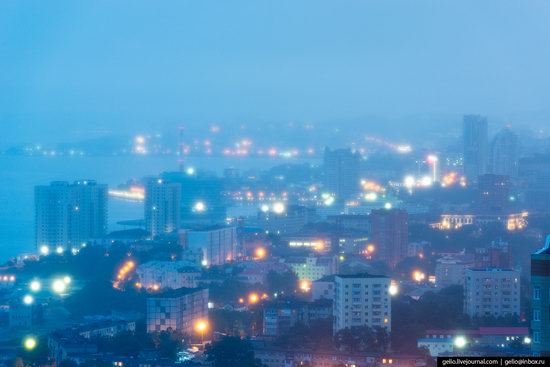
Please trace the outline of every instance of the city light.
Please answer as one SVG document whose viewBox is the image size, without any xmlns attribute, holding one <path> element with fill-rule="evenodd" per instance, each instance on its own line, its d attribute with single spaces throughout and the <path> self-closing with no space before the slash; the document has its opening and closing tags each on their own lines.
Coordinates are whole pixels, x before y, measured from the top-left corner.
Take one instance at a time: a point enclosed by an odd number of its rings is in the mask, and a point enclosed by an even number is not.
<svg viewBox="0 0 550 367">
<path fill-rule="evenodd" d="M 258 260 L 262 259 L 266 257 L 267 253 L 266 249 L 262 247 L 257 247 L 255 251 L 255 259 Z"/>
<path fill-rule="evenodd" d="M 399 289 L 397 284 L 392 282 L 389 287 L 388 289 L 388 293 L 392 296 L 398 295 Z"/>
<path fill-rule="evenodd" d="M 188 174 L 186 175 L 194 175 L 195 173 L 195 169 L 193 167 L 189 167 L 184 171 Z"/>
<path fill-rule="evenodd" d="M 525 344 L 531 344 L 532 341 L 530 337 L 524 337 L 523 342 Z"/>
<path fill-rule="evenodd" d="M 266 212 L 270 211 L 269 210 L 269 205 L 265 204 L 263 204 L 262 206 L 261 204 L 260 210 L 265 213 Z"/>
<path fill-rule="evenodd" d="M 384 205 L 384 207 L 387 211 L 388 210 L 392 209 L 392 204 L 390 202 L 386 202 Z"/>
<path fill-rule="evenodd" d="M 305 293 L 310 291 L 311 289 L 311 281 L 307 280 L 301 280 L 299 284 L 299 287 L 301 291 Z"/>
<path fill-rule="evenodd" d="M 63 279 L 63 282 L 68 285 L 70 284 L 72 280 L 71 277 L 67 276 L 66 275 Z"/>
<path fill-rule="evenodd" d="M 371 244 L 367 245 L 367 251 L 368 253 L 372 253 L 374 252 L 376 248 L 374 244 Z"/>
<path fill-rule="evenodd" d="M 58 246 L 56 249 L 56 253 L 60 255 L 63 254 L 64 250 L 65 249 L 61 246 Z"/>
<path fill-rule="evenodd" d="M 49 246 L 45 245 L 44 245 L 40 247 L 40 253 L 45 256 L 49 254 L 50 251 Z"/>
<path fill-rule="evenodd" d="M 195 329 L 198 333 L 202 333 L 201 334 L 206 332 L 208 328 L 208 324 L 207 321 L 203 320 L 198 320 L 195 324 Z"/>
<path fill-rule="evenodd" d="M 34 299 L 33 296 L 29 295 L 25 295 L 23 298 L 23 303 L 26 305 L 30 305 L 34 303 Z"/>
<path fill-rule="evenodd" d="M 417 282 L 419 283 L 425 280 L 425 273 L 419 270 L 414 270 L 412 274 L 412 279 Z"/>
<path fill-rule="evenodd" d="M 251 304 L 255 304 L 259 302 L 260 298 L 258 294 L 256 293 L 251 293 L 248 298 L 248 303 Z"/>
<path fill-rule="evenodd" d="M 284 203 L 280 202 L 276 202 L 275 204 L 274 202 L 272 209 L 275 214 L 280 214 L 284 213 L 286 209 Z"/>
<path fill-rule="evenodd" d="M 37 340 L 33 337 L 28 337 L 24 339 L 23 344 L 23 345 L 26 350 L 31 351 L 35 349 L 37 345 Z"/>
<path fill-rule="evenodd" d="M 62 294 L 66 292 L 67 288 L 67 283 L 65 283 L 63 279 L 55 279 L 52 284 L 52 289 L 55 293 L 60 294 Z"/>
<path fill-rule="evenodd" d="M 206 210 L 206 206 L 204 202 L 200 201 L 196 203 L 195 203 L 193 207 L 193 211 L 195 212 L 199 212 L 200 213 L 205 211 Z"/>
<path fill-rule="evenodd" d="M 321 196 L 323 203 L 326 206 L 331 206 L 335 201 L 335 196 L 329 193 L 323 193 Z"/>
<path fill-rule="evenodd" d="M 410 190 L 416 185 L 416 179 L 412 176 L 406 176 L 404 179 L 403 183 L 406 188 Z"/>
<path fill-rule="evenodd" d="M 454 346 L 460 349 L 466 347 L 467 343 L 467 339 L 463 336 L 456 336 L 453 342 Z"/>
<path fill-rule="evenodd" d="M 40 281 L 36 280 L 32 280 L 30 284 L 30 289 L 32 292 L 36 292 L 40 291 L 41 287 L 41 285 Z"/>
</svg>

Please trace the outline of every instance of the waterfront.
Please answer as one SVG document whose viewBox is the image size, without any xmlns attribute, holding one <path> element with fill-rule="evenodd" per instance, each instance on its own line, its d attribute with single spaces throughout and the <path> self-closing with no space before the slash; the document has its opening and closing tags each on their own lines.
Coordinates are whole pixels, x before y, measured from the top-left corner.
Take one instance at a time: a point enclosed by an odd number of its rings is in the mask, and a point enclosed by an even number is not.
<svg viewBox="0 0 550 367">
<path fill-rule="evenodd" d="M 1 156 L 0 164 L 0 264 L 20 253 L 34 251 L 34 186 L 57 180 L 93 179 L 113 187 L 132 179 L 136 179 L 166 171 L 178 169 L 177 157 L 165 156 L 72 157 L 45 157 Z M 274 165 L 291 162 L 287 159 L 263 158 L 221 158 L 190 158 L 187 164 L 198 169 L 209 170 L 221 174 L 224 168 L 233 167 L 241 169 L 266 169 Z M 137 219 L 142 217 L 142 203 L 129 201 L 109 199 L 109 230 L 117 229 L 116 222 L 127 219 Z"/>
</svg>

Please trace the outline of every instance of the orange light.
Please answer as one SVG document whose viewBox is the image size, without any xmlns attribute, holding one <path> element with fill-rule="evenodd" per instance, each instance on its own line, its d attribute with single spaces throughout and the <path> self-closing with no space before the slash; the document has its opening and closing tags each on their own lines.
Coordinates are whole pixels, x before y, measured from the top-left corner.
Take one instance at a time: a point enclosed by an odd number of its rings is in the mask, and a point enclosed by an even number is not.
<svg viewBox="0 0 550 367">
<path fill-rule="evenodd" d="M 268 298 L 268 294 L 267 293 L 263 293 L 261 297 L 262 300 L 264 300 Z"/>
<path fill-rule="evenodd" d="M 301 280 L 299 286 L 300 290 L 303 292 L 309 292 L 311 289 L 311 282 L 308 280 Z"/>
<path fill-rule="evenodd" d="M 262 259 L 266 257 L 267 253 L 266 249 L 262 247 L 257 247 L 255 251 L 255 259 Z"/>
<path fill-rule="evenodd" d="M 415 270 L 412 275 L 413 280 L 420 283 L 421 282 L 425 279 L 425 274 L 422 272 L 418 270 Z"/>
<path fill-rule="evenodd" d="M 367 252 L 369 253 L 373 253 L 375 250 L 375 246 L 373 244 L 369 244 L 367 247 Z"/>
<path fill-rule="evenodd" d="M 244 299 L 243 298 L 239 298 L 239 303 L 242 304 L 244 303 Z"/>
<path fill-rule="evenodd" d="M 197 332 L 202 334 L 207 331 L 208 327 L 208 322 L 204 320 L 198 320 L 195 324 L 195 329 Z"/>
<path fill-rule="evenodd" d="M 258 294 L 256 293 L 251 293 L 248 298 L 249 305 L 250 304 L 254 304 L 258 303 L 260 298 Z"/>
</svg>

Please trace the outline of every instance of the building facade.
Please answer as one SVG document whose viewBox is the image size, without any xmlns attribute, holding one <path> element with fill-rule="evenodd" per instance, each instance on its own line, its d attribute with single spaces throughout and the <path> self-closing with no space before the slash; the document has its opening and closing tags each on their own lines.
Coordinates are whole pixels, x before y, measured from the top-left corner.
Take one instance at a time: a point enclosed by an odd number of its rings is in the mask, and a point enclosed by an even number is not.
<svg viewBox="0 0 550 367">
<path fill-rule="evenodd" d="M 221 265 L 233 261 L 237 256 L 238 241 L 237 234 L 237 228 L 234 226 L 214 226 L 180 231 L 180 243 L 184 249 L 199 253 L 202 266 Z"/>
<path fill-rule="evenodd" d="M 532 350 L 535 355 L 542 356 L 550 356 L 550 263 L 550 236 L 548 236 L 545 245 L 542 249 L 531 255 L 531 281 L 533 290 L 532 301 L 532 319 L 531 323 L 532 339 Z"/>
<path fill-rule="evenodd" d="M 463 118 L 463 161 L 464 173 L 467 179 L 472 182 L 477 181 L 477 176 L 487 173 L 488 159 L 488 122 L 486 117 L 477 115 L 465 115 Z"/>
<path fill-rule="evenodd" d="M 337 272 L 338 264 L 336 256 L 316 256 L 312 254 L 312 255 L 304 257 L 295 257 L 287 259 L 287 263 L 291 268 L 298 278 L 300 280 L 304 280 L 315 281 L 329 275 L 333 275 Z"/>
<path fill-rule="evenodd" d="M 517 176 L 518 170 L 518 136 L 508 128 L 505 128 L 495 135 L 491 147 L 491 170 L 494 174 L 512 177 Z"/>
<path fill-rule="evenodd" d="M 324 172 L 325 176 L 324 189 L 335 195 L 336 200 L 341 202 L 347 200 L 355 198 L 359 191 L 360 185 L 360 155 L 350 149 L 343 149 L 331 150 L 326 148 L 324 152 Z"/>
<path fill-rule="evenodd" d="M 197 287 L 197 280 L 202 273 L 198 267 L 191 263 L 183 261 L 151 261 L 140 265 L 136 269 L 136 274 L 139 279 L 139 286 L 145 289 L 165 289 L 192 288 Z"/>
<path fill-rule="evenodd" d="M 335 280 L 334 305 L 333 313 L 334 319 L 334 331 L 335 333 L 341 330 L 358 326 L 379 327 L 391 332 L 391 302 L 388 290 L 390 283 L 389 277 L 366 274 L 346 275 L 336 275 Z"/>
<path fill-rule="evenodd" d="M 107 205 L 108 195 L 107 185 L 99 184 L 92 180 L 80 180 L 71 184 L 63 181 L 52 182 L 49 186 L 35 186 L 35 212 L 36 234 L 36 245 L 38 249 L 43 249 L 42 252 L 46 252 L 46 248 L 52 250 L 59 247 L 66 249 L 73 247 L 80 247 L 91 239 L 103 237 L 107 231 L 107 223 L 108 209 Z"/>
<path fill-rule="evenodd" d="M 152 179 L 147 182 L 145 186 L 145 200 L 144 211 L 146 228 L 152 237 L 172 232 L 178 229 L 181 221 L 181 211 L 180 207 L 181 195 L 181 187 L 179 183 L 170 182 L 160 179 Z"/>
<path fill-rule="evenodd" d="M 408 215 L 406 211 L 398 209 L 379 209 L 371 212 L 372 242 L 375 247 L 373 257 L 378 260 L 383 260 L 392 268 L 396 266 L 400 261 L 407 257 L 408 251 Z"/>
<path fill-rule="evenodd" d="M 146 303 L 146 321 L 148 333 L 160 332 L 168 330 L 173 330 L 180 331 L 188 335 L 192 335 L 197 321 L 207 319 L 208 315 L 208 289 L 200 288 L 181 288 L 179 289 L 153 295 L 147 298 Z"/>
<path fill-rule="evenodd" d="M 465 313 L 471 317 L 493 317 L 520 316 L 520 271 L 509 269 L 492 268 L 486 269 L 466 269 L 465 282 L 465 286 L 464 309 Z"/>
</svg>

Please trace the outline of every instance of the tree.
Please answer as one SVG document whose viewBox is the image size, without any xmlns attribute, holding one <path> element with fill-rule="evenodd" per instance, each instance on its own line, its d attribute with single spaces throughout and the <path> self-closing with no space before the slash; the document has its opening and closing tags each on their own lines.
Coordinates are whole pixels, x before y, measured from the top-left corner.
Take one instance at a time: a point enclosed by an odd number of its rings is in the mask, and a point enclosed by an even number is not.
<svg viewBox="0 0 550 367">
<path fill-rule="evenodd" d="M 219 341 L 207 346 L 206 352 L 208 356 L 209 361 L 213 362 L 213 367 L 232 367 L 236 366 L 243 367 L 261 367 L 261 365 L 254 357 L 254 353 L 252 345 L 248 340 L 244 340 L 237 337 L 224 337 Z"/>
<path fill-rule="evenodd" d="M 291 271 L 280 273 L 274 271 L 270 271 L 267 275 L 266 280 L 269 292 L 272 293 L 276 293 L 291 294 L 295 291 L 298 281 L 298 279 L 295 273 Z"/>
</svg>

